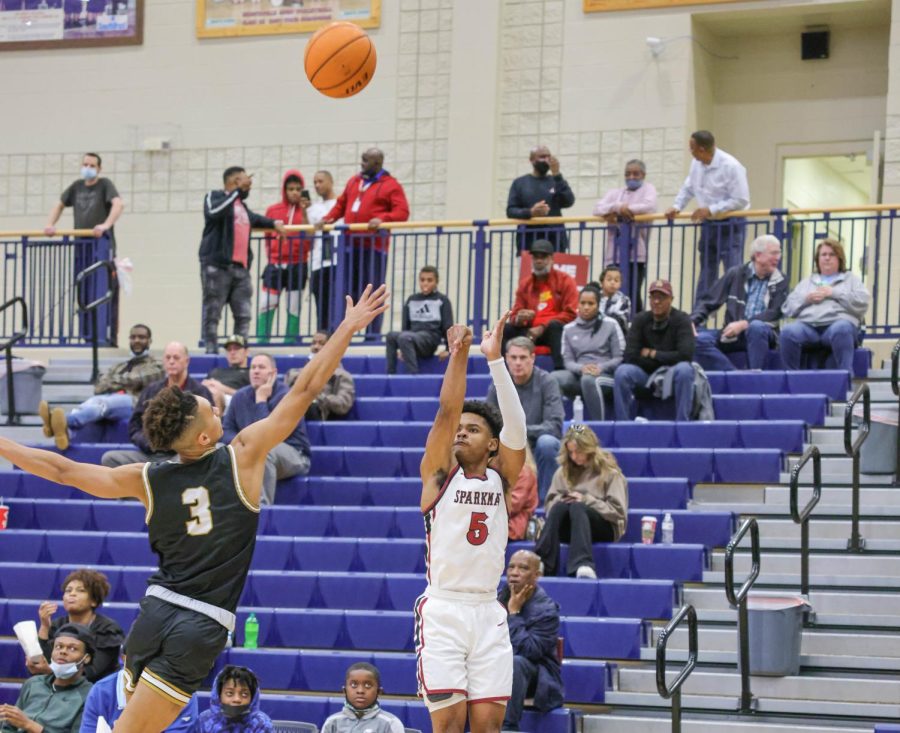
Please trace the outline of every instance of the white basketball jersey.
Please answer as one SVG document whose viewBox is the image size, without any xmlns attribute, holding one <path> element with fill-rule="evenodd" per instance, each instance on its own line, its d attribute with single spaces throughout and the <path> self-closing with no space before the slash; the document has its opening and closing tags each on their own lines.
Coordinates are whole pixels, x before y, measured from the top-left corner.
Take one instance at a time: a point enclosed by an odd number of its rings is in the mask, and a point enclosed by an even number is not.
<svg viewBox="0 0 900 733">
<path fill-rule="evenodd" d="M 501 476 L 493 468 L 488 468 L 484 477 L 467 477 L 458 465 L 448 478 L 434 503 L 424 517 L 427 543 L 426 572 L 429 587 L 437 590 L 465 593 L 496 593 L 505 565 L 505 552 L 508 536 L 508 516 Z"/>
</svg>

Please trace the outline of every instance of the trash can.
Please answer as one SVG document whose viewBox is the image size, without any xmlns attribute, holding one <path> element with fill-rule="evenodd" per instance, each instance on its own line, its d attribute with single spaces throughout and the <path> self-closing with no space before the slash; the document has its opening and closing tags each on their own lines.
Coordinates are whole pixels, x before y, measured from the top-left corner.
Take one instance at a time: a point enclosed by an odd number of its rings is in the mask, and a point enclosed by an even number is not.
<svg viewBox="0 0 900 733">
<path fill-rule="evenodd" d="M 808 603 L 802 596 L 777 596 L 749 595 L 748 600 L 749 667 L 751 675 L 778 676 L 798 675 L 800 664 L 801 635 L 804 612 L 808 611 L 810 607 Z"/>
<path fill-rule="evenodd" d="M 860 452 L 860 472 L 867 474 L 893 474 L 897 471 L 896 462 L 896 453 L 898 422 L 898 406 L 880 406 L 876 409 L 871 409 L 871 423 L 869 435 L 861 447 Z M 855 410 L 854 417 L 861 417 L 862 413 Z M 856 419 L 857 424 L 861 421 Z"/>
<path fill-rule="evenodd" d="M 17 414 L 37 414 L 42 395 L 42 382 L 46 369 L 43 365 L 32 360 L 22 359 L 13 359 L 12 363 L 15 409 Z M 9 413 L 6 368 L 6 361 L 0 361 L 0 410 L 5 416 Z"/>
</svg>

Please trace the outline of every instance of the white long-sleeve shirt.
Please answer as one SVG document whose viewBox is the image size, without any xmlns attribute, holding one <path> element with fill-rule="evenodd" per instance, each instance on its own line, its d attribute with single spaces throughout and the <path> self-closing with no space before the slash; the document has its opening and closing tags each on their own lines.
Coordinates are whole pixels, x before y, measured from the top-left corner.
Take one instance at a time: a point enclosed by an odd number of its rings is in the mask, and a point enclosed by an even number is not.
<svg viewBox="0 0 900 733">
<path fill-rule="evenodd" d="M 692 198 L 696 199 L 699 207 L 707 207 L 714 217 L 728 211 L 739 211 L 749 209 L 750 199 L 746 169 L 736 158 L 717 147 L 709 166 L 693 159 L 688 174 L 674 202 L 674 207 L 681 211 Z"/>
</svg>

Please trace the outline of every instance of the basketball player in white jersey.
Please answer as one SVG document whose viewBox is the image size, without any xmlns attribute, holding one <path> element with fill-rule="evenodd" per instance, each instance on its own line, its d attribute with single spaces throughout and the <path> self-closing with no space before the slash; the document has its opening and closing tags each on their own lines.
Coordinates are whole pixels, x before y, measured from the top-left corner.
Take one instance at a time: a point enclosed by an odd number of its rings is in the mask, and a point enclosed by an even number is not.
<svg viewBox="0 0 900 733">
<path fill-rule="evenodd" d="M 501 410 L 480 401 L 465 401 L 467 362 L 473 334 L 466 326 L 454 325 L 447 334 L 451 354 L 441 390 L 439 409 L 429 436 L 420 468 L 423 485 L 421 504 L 427 532 L 427 590 L 415 603 L 418 690 L 430 712 L 434 733 L 464 733 L 467 717 L 472 733 L 492 733 L 500 731 L 511 690 L 513 659 L 505 609 L 496 600 L 497 588 L 504 569 L 508 527 L 507 499 L 525 460 L 526 417 L 501 354 L 501 338 L 508 314 L 482 339 L 481 350 L 487 358 Z"/>
</svg>

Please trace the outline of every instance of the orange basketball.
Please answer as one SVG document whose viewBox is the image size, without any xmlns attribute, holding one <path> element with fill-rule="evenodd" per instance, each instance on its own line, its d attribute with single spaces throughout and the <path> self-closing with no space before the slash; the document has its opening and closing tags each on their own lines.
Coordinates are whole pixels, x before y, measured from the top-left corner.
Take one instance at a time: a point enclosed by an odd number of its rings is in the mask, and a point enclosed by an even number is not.
<svg viewBox="0 0 900 733">
<path fill-rule="evenodd" d="M 376 66 L 376 50 L 369 36 L 358 26 L 349 22 L 333 22 L 317 31 L 308 41 L 304 55 L 305 72 L 311 84 L 322 94 L 337 98 L 350 97 L 362 91 L 372 79 Z"/>
</svg>

